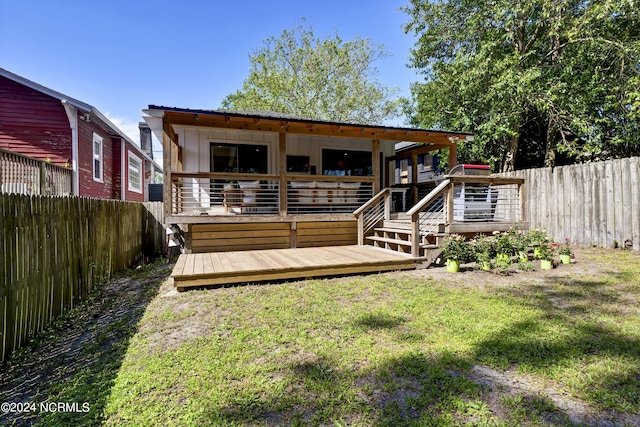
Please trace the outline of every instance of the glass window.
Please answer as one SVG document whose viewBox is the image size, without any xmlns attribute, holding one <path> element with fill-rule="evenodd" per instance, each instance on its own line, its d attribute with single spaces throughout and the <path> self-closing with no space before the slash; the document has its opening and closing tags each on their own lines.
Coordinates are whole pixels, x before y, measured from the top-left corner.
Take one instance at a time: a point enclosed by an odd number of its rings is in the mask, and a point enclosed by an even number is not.
<svg viewBox="0 0 640 427">
<path fill-rule="evenodd" d="M 372 163 L 372 153 L 367 151 L 337 150 L 333 149 L 322 149 L 322 165 L 323 175 L 352 176 L 373 176 Z"/>
<path fill-rule="evenodd" d="M 142 162 L 140 158 L 129 152 L 128 157 L 128 188 L 129 190 L 141 193 L 142 191 Z"/>
<path fill-rule="evenodd" d="M 249 173 L 268 174 L 268 147 L 264 145 L 211 143 L 211 172 L 218 172 L 241 173 Z"/>
<path fill-rule="evenodd" d="M 103 138 L 93 132 L 93 176 L 94 180 L 102 182 L 103 180 Z"/>
</svg>

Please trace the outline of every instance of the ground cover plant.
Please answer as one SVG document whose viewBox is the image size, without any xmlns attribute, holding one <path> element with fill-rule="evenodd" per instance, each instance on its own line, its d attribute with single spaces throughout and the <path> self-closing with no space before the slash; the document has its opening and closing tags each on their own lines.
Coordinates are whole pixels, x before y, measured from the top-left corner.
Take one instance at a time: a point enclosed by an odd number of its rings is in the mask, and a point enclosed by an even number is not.
<svg viewBox="0 0 640 427">
<path fill-rule="evenodd" d="M 520 271 L 505 275 L 466 268 L 461 274 L 447 274 L 443 268 L 340 278 L 242 286 L 175 293 L 169 280 L 163 284 L 128 338 L 116 371 L 104 385 L 99 413 L 67 415 L 64 421 L 77 425 L 463 425 L 640 425 L 640 320 L 638 302 L 640 295 L 640 255 L 631 251 L 575 248 L 577 262 L 548 271 Z M 58 399 L 71 399 L 85 387 L 81 371 L 69 374 L 63 385 L 51 385 Z M 59 415 L 39 418 L 44 425 L 54 425 L 61 420 Z"/>
</svg>

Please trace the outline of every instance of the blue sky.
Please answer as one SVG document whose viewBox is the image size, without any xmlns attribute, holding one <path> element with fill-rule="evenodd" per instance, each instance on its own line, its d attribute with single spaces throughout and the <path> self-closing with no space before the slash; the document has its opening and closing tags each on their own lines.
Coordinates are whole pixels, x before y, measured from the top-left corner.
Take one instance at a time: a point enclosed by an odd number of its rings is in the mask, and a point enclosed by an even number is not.
<svg viewBox="0 0 640 427">
<path fill-rule="evenodd" d="M 138 142 L 137 122 L 141 121 L 141 110 L 150 104 L 201 109 L 218 109 L 224 97 L 240 88 L 248 74 L 250 53 L 262 44 L 263 39 L 291 28 L 304 16 L 317 37 L 325 37 L 336 31 L 346 41 L 358 35 L 384 45 L 392 56 L 377 63 L 379 81 L 399 88 L 402 95 L 409 96 L 409 84 L 421 77 L 406 66 L 414 39 L 401 30 L 409 17 L 399 10 L 407 0 L 322 0 L 221 1 L 119 0 L 0 0 L 0 67 L 55 90 L 95 106 L 133 139 Z"/>
</svg>

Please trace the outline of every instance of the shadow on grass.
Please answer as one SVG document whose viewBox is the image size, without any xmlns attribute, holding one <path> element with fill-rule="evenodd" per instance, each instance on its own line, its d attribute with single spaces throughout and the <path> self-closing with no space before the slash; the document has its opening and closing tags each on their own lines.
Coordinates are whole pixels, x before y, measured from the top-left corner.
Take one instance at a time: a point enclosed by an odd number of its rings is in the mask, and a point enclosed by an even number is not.
<svg viewBox="0 0 640 427">
<path fill-rule="evenodd" d="M 365 330 L 392 329 L 397 327 L 406 322 L 405 317 L 393 315 L 386 313 L 369 313 L 359 317 L 354 323 L 356 327 Z"/>
<path fill-rule="evenodd" d="M 31 425 L 37 422 L 44 425 L 67 425 L 82 426 L 103 424 L 102 414 L 117 374 L 128 348 L 130 340 L 138 330 L 137 326 L 147 306 L 156 295 L 161 284 L 170 275 L 170 267 L 159 262 L 123 273 L 123 275 L 96 287 L 95 291 L 77 307 L 59 319 L 30 345 L 18 351 L 0 373 L 0 402 L 33 402 L 39 410 L 39 403 L 49 402 L 75 404 L 82 410 L 84 403 L 89 403 L 89 412 L 80 411 L 74 412 L 41 411 L 3 414 L 0 425 Z"/>
</svg>

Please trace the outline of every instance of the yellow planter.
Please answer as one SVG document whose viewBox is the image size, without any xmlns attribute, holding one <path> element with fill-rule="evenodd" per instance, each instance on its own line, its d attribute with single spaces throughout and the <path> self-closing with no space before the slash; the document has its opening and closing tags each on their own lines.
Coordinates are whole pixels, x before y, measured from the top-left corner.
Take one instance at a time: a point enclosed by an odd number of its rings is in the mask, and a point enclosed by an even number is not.
<svg viewBox="0 0 640 427">
<path fill-rule="evenodd" d="M 571 256 L 569 255 L 560 255 L 560 259 L 563 264 L 570 264 L 571 260 Z"/>
<path fill-rule="evenodd" d="M 543 270 L 551 270 L 553 267 L 552 261 L 550 260 L 546 260 L 542 259 L 544 260 L 540 260 L 540 268 Z"/>
<path fill-rule="evenodd" d="M 460 263 L 462 263 L 458 260 L 451 260 L 447 259 L 446 262 L 446 271 L 449 272 L 459 272 L 460 268 Z"/>
</svg>

